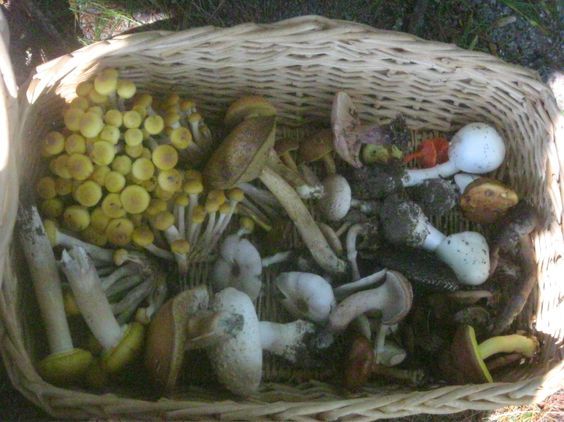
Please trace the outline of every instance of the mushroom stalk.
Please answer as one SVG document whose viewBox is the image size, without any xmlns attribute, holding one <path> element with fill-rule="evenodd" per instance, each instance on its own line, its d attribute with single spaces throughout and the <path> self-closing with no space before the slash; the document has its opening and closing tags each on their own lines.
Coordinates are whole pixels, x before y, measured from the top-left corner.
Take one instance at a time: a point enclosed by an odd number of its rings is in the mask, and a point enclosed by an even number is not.
<svg viewBox="0 0 564 422">
<path fill-rule="evenodd" d="M 63 270 L 68 280 L 78 306 L 86 322 L 96 338 L 105 350 L 110 350 L 118 344 L 122 337 L 122 331 L 112 312 L 110 305 L 102 289 L 102 286 L 92 262 L 88 257 L 84 249 L 77 247 L 73 247 L 69 252 L 63 251 L 61 262 Z"/>
<path fill-rule="evenodd" d="M 280 205 L 276 199 L 269 191 L 258 188 L 252 184 L 247 182 L 244 182 L 237 185 L 243 192 L 255 202 L 265 204 L 275 209 L 280 207 Z"/>
<path fill-rule="evenodd" d="M 138 274 L 138 268 L 137 264 L 133 263 L 126 264 L 128 265 L 121 266 L 116 269 L 109 275 L 105 277 L 101 278 L 102 288 L 105 292 L 115 283 L 122 278 L 131 275 Z M 99 271 L 97 271 L 97 272 L 99 276 Z"/>
<path fill-rule="evenodd" d="M 19 236 L 33 282 L 33 286 L 45 327 L 50 350 L 54 354 L 66 352 L 73 349 L 73 345 L 69 327 L 65 314 L 61 283 L 54 254 L 39 215 L 35 206 L 28 209 L 20 208 L 18 214 L 18 222 L 20 226 Z"/>
<path fill-rule="evenodd" d="M 490 338 L 479 344 L 478 346 L 480 357 L 484 360 L 493 355 L 499 353 L 518 353 L 528 358 L 532 357 L 538 349 L 538 341 L 535 339 L 521 335 L 513 334 L 514 335 L 499 336 Z"/>
<path fill-rule="evenodd" d="M 263 258 L 262 259 L 262 264 L 263 268 L 265 268 L 288 260 L 292 255 L 292 251 L 286 251 L 284 252 L 280 252 L 270 256 Z"/>
<path fill-rule="evenodd" d="M 284 358 L 293 363 L 295 363 L 304 358 L 308 352 L 308 348 L 306 342 L 308 335 L 312 335 L 316 331 L 314 323 L 298 320 L 293 322 L 284 324 L 265 321 L 260 321 L 259 326 L 261 345 L 262 349 Z"/>
<path fill-rule="evenodd" d="M 293 187 L 300 197 L 304 199 L 319 198 L 323 195 L 323 185 L 309 185 L 300 174 L 284 165 L 272 148 L 268 157 L 268 162 L 265 168 L 269 168 L 274 173 L 275 173 Z M 276 197 L 276 192 L 272 192 Z"/>
<path fill-rule="evenodd" d="M 351 266 L 352 272 L 352 276 L 354 281 L 358 280 L 361 278 L 357 262 L 357 252 L 356 245 L 357 237 L 360 235 L 364 228 L 362 224 L 355 224 L 348 230 L 346 238 L 347 258 Z"/>
<path fill-rule="evenodd" d="M 265 166 L 259 178 L 265 186 L 276 196 L 296 226 L 303 240 L 312 254 L 317 263 L 325 270 L 331 273 L 344 273 L 346 270 L 346 264 L 336 256 L 304 204 L 294 190 L 274 171 Z"/>
<path fill-rule="evenodd" d="M 334 289 L 335 296 L 340 299 L 348 296 L 353 293 L 357 292 L 375 284 L 376 284 L 386 277 L 387 271 L 388 270 L 384 269 L 366 277 L 359 279 L 356 281 L 344 284 Z"/>
</svg>

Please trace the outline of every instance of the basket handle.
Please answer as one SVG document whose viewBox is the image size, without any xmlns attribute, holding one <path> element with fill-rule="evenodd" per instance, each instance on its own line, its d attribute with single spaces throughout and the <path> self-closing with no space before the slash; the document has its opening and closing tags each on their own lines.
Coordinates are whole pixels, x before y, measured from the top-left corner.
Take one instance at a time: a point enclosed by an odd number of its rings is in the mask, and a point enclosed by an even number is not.
<svg viewBox="0 0 564 422">
<path fill-rule="evenodd" d="M 0 72 L 1 76 L 0 83 L 0 288 L 2 284 L 2 278 L 14 227 L 18 202 L 18 180 L 15 159 L 15 146 L 10 143 L 17 126 L 17 86 L 9 55 L 9 30 L 7 21 L 4 15 L 0 10 Z"/>
</svg>

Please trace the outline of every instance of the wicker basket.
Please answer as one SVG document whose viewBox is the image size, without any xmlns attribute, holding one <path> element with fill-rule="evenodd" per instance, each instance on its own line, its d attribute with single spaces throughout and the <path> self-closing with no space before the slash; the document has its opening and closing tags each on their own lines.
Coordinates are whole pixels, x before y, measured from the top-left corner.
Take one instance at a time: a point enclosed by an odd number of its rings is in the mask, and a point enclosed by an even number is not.
<svg viewBox="0 0 564 422">
<path fill-rule="evenodd" d="M 132 418 L 209 419 L 215 417 L 234 419 L 264 418 L 305 420 L 342 418 L 364 420 L 397 417 L 422 413 L 445 414 L 469 409 L 486 410 L 538 400 L 555 391 L 563 375 L 562 297 L 564 293 L 562 258 L 564 254 L 562 216 L 563 121 L 551 92 L 532 71 L 508 64 L 488 55 L 463 50 L 451 45 L 426 41 L 407 34 L 376 30 L 368 26 L 316 17 L 303 17 L 267 25 L 246 24 L 224 29 L 205 27 L 177 33 L 152 32 L 123 36 L 89 46 L 38 67 L 35 76 L 20 91 L 18 120 L 14 111 L 14 84 L 9 64 L 3 63 L 0 159 L 0 264 L 3 275 L 0 294 L 0 349 L 13 383 L 26 397 L 56 417 L 114 416 Z M 503 375 L 503 383 L 440 387 L 414 392 L 405 387 L 369 385 L 358 395 L 345 395 L 330 382 L 315 381 L 319 377 L 284 368 L 268 360 L 261 392 L 250 398 L 239 399 L 219 390 L 188 388 L 171 398 L 156 400 L 141 391 L 113 391 L 103 394 L 54 387 L 41 380 L 33 364 L 44 352 L 42 331 L 34 311 L 33 297 L 23 262 L 15 244 L 8 242 L 17 202 L 17 181 L 22 192 L 29 191 L 38 172 L 37 142 L 58 116 L 63 101 L 73 97 L 76 84 L 92 76 L 100 66 L 117 66 L 128 77 L 152 92 L 181 92 L 197 99 L 206 118 L 219 120 L 228 104 L 239 96 L 250 92 L 268 97 L 279 109 L 279 132 L 287 136 L 301 136 L 308 122 L 328 122 L 333 94 L 344 89 L 355 99 L 364 121 L 385 122 L 401 111 L 413 130 L 451 131 L 470 121 L 489 121 L 503 133 L 508 147 L 507 161 L 497 175 L 510 183 L 521 195 L 535 202 L 542 211 L 544 226 L 533 237 L 539 273 L 538 285 L 520 317 L 518 326 L 536 331 L 542 342 L 542 352 L 534 364 Z M 267 293 L 258 306 L 261 315 L 275 319 L 280 309 L 269 292 L 267 279 Z M 193 284 L 205 280 L 206 267 L 193 268 Z M 444 229 L 457 228 L 457 219 Z M 6 57 L 5 45 L 0 55 Z"/>
</svg>

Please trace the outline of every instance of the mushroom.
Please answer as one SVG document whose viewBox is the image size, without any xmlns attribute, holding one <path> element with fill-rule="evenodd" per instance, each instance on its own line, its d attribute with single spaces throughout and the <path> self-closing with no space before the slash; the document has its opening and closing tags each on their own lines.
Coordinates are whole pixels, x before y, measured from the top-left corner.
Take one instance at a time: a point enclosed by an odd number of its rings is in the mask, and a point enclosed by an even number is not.
<svg viewBox="0 0 564 422">
<path fill-rule="evenodd" d="M 518 261 L 521 267 L 518 284 L 513 288 L 508 300 L 494 319 L 492 334 L 499 334 L 507 329 L 522 310 L 526 303 L 531 292 L 537 281 L 537 266 L 534 249 L 530 234 L 539 225 L 539 217 L 535 209 L 522 200 L 505 215 L 500 223 L 500 227 L 492 242 L 492 250 L 490 255 L 494 271 L 497 266 L 500 250 L 514 251 L 518 245 Z"/>
<path fill-rule="evenodd" d="M 466 231 L 445 236 L 434 227 L 423 213 L 419 206 L 411 201 L 402 199 L 399 195 L 392 195 L 385 200 L 380 212 L 380 219 L 385 237 L 393 244 L 402 244 L 414 247 L 422 248 L 431 252 L 435 252 L 440 259 L 452 268 L 460 282 L 469 285 L 480 285 L 489 277 L 490 264 L 488 244 L 483 236 L 476 232 Z"/>
<path fill-rule="evenodd" d="M 349 184 L 343 176 L 336 174 L 332 174 L 323 180 L 324 195 L 317 201 L 317 207 L 323 217 L 330 221 L 338 221 L 345 217 L 351 206 L 351 189 Z"/>
<path fill-rule="evenodd" d="M 449 352 L 440 359 L 439 364 L 443 372 L 443 376 L 450 382 L 454 384 L 483 383 L 492 383 L 493 379 L 487 368 L 485 361 L 491 356 L 500 353 L 518 353 L 527 358 L 531 358 L 538 352 L 539 344 L 535 337 L 516 334 L 493 337 L 478 344 L 473 327 L 465 324 L 459 328 L 454 336 Z"/>
<path fill-rule="evenodd" d="M 74 347 L 67 319 L 65 313 L 61 282 L 54 254 L 37 210 L 35 207 L 24 208 L 20 206 L 18 212 L 19 237 L 31 276 L 33 286 L 46 332 L 49 346 L 50 354 L 38 364 L 39 373 L 49 382 L 60 385 L 66 385 L 79 381 L 86 372 L 93 359 L 90 352 Z"/>
<path fill-rule="evenodd" d="M 378 311 L 381 315 L 381 323 L 389 325 L 394 324 L 402 320 L 407 314 L 411 308 L 413 297 L 411 285 L 407 279 L 400 273 L 393 271 L 387 271 L 385 281 L 378 287 L 373 289 L 360 291 L 352 294 L 340 302 L 333 310 L 330 314 L 327 325 L 319 337 L 319 342 L 322 347 L 327 344 L 331 344 L 335 334 L 342 333 L 353 320 L 359 316 L 370 312 L 374 312 Z"/>
<path fill-rule="evenodd" d="M 471 221 L 482 224 L 490 224 L 494 222 L 504 215 L 510 208 L 515 206 L 519 200 L 518 195 L 511 189 L 502 183 L 492 178 L 463 175 L 471 177 L 459 177 L 460 175 L 456 175 L 455 180 L 462 195 L 460 198 L 460 207 L 465 217 Z"/>
<path fill-rule="evenodd" d="M 447 139 L 443 138 L 433 138 L 431 139 L 426 139 L 421 142 L 418 147 L 418 151 L 405 156 L 403 160 L 406 164 L 413 160 L 416 160 L 422 168 L 430 168 L 448 161 L 448 150 L 449 144 Z"/>
<path fill-rule="evenodd" d="M 263 97 L 259 96 L 244 96 L 231 103 L 225 115 L 224 122 L 225 126 L 229 129 L 232 129 L 244 120 L 251 117 L 264 116 L 266 117 L 271 116 L 276 116 L 277 113 L 275 107 L 267 100 Z"/>
<path fill-rule="evenodd" d="M 273 117 L 247 118 L 235 128 L 214 152 L 206 165 L 203 173 L 210 188 L 227 189 L 241 182 L 248 182 L 258 177 L 265 186 L 275 195 L 298 229 L 304 242 L 311 252 L 314 258 L 323 269 L 331 273 L 343 273 L 346 269 L 346 264 L 335 255 L 313 218 L 296 192 L 288 183 L 266 164 L 266 159 L 272 147 L 274 141 L 275 121 Z"/>
<path fill-rule="evenodd" d="M 445 178 L 451 176 L 460 171 L 475 174 L 483 174 L 496 170 L 502 163 L 505 156 L 505 146 L 503 140 L 495 128 L 484 123 L 470 123 L 461 128 L 452 138 L 448 153 L 449 161 L 427 169 L 414 169 L 406 170 L 403 180 L 404 186 L 413 186 L 421 183 L 427 179 L 440 177 Z"/>
<path fill-rule="evenodd" d="M 228 287 L 215 295 L 211 306 L 213 311 L 217 312 L 222 311 L 242 314 L 243 318 L 243 327 L 236 335 L 222 343 L 208 348 L 208 354 L 214 370 L 220 382 L 233 393 L 243 396 L 247 396 L 255 392 L 259 387 L 262 376 L 262 353 L 259 324 L 255 309 L 248 295 L 233 288 Z"/>
<path fill-rule="evenodd" d="M 409 188 L 407 192 L 411 200 L 412 200 L 420 206 L 426 216 L 431 217 L 439 217 L 445 215 L 456 205 L 458 197 L 455 185 L 448 180 L 437 178 L 424 180 L 421 184 Z"/>
<path fill-rule="evenodd" d="M 262 349 L 285 359 L 294 364 L 298 363 L 302 366 L 311 366 L 315 364 L 315 360 L 311 352 L 311 346 L 309 340 L 315 336 L 316 328 L 313 323 L 302 320 L 298 320 L 293 322 L 284 324 L 265 321 L 260 321 L 259 325 L 261 345 Z"/>
<path fill-rule="evenodd" d="M 297 172 L 298 168 L 294 159 L 291 154 L 292 152 L 297 151 L 300 147 L 300 143 L 296 139 L 288 138 L 284 138 L 276 141 L 274 148 L 276 152 L 284 164 L 291 169 Z"/>
<path fill-rule="evenodd" d="M 102 289 L 102 285 L 91 260 L 84 249 L 75 245 L 70 251 L 64 250 L 61 261 L 61 267 L 66 276 L 80 311 L 88 326 L 104 350 L 102 365 L 105 371 L 109 373 L 117 373 L 136 358 L 142 351 L 144 332 L 143 326 L 136 321 L 121 328 L 113 314 L 109 303 Z"/>
<path fill-rule="evenodd" d="M 194 288 L 184 291 L 165 303 L 155 315 L 148 328 L 145 352 L 145 366 L 154 382 L 165 391 L 170 393 L 174 388 L 185 358 L 185 351 L 209 347 L 215 344 L 219 344 L 239 333 L 243 325 L 243 318 L 240 314 L 227 312 L 208 312 L 209 295 L 207 289 L 203 284 Z"/>
<path fill-rule="evenodd" d="M 235 235 L 230 235 L 224 240 L 219 249 L 219 255 L 212 269 L 211 278 L 215 291 L 220 291 L 227 287 L 233 287 L 245 293 L 254 301 L 258 298 L 262 287 L 262 283 L 261 279 L 262 269 L 261 257 L 258 251 L 252 243 L 248 240 Z"/>
<path fill-rule="evenodd" d="M 336 304 L 335 299 L 331 285 L 323 278 L 313 273 L 297 272 L 286 272 L 281 274 L 273 281 L 277 288 L 283 294 L 282 304 L 291 315 L 295 318 L 304 318 L 317 323 L 325 323 Z"/>
<path fill-rule="evenodd" d="M 336 167 L 335 162 L 332 156 L 333 148 L 333 131 L 330 129 L 323 129 L 314 134 L 312 137 L 300 143 L 299 148 L 299 157 L 302 162 L 307 163 L 323 160 L 326 174 L 330 176 L 336 174 Z"/>
</svg>

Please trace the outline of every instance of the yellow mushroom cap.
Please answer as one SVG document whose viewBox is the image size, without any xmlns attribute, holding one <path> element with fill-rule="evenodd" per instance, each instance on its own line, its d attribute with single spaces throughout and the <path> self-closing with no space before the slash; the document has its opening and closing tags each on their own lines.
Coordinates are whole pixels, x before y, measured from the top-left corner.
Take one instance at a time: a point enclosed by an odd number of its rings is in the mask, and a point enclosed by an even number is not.
<svg viewBox="0 0 564 422">
<path fill-rule="evenodd" d="M 108 241 L 107 237 L 104 232 L 100 232 L 96 230 L 91 225 L 80 233 L 82 240 L 100 247 L 104 247 Z"/>
<path fill-rule="evenodd" d="M 188 206 L 189 202 L 189 197 L 185 194 L 180 194 L 176 196 L 175 201 L 175 205 L 179 206 L 184 207 Z"/>
<path fill-rule="evenodd" d="M 188 241 L 184 239 L 176 239 L 170 244 L 171 250 L 173 253 L 182 254 L 182 255 L 187 254 L 190 252 L 190 245 Z"/>
<path fill-rule="evenodd" d="M 104 104 L 108 101 L 108 97 L 105 95 L 103 95 L 98 92 L 94 89 L 89 92 L 88 97 L 90 101 L 91 102 L 95 104 Z"/>
<path fill-rule="evenodd" d="M 245 196 L 243 191 L 239 188 L 233 188 L 228 191 L 228 197 L 231 201 L 242 202 Z"/>
<path fill-rule="evenodd" d="M 138 128 L 130 128 L 125 131 L 124 136 L 125 143 L 129 146 L 141 146 L 144 138 L 143 131 Z"/>
<path fill-rule="evenodd" d="M 129 219 L 125 218 L 118 218 L 110 221 L 106 228 L 105 233 L 110 243 L 111 243 L 117 246 L 125 246 L 130 243 L 132 234 L 134 229 L 134 225 Z"/>
<path fill-rule="evenodd" d="M 97 106 L 92 106 L 87 109 L 86 112 L 89 113 L 87 112 L 93 113 L 97 115 L 101 118 L 103 119 L 104 115 L 104 111 L 102 107 L 95 105 Z"/>
<path fill-rule="evenodd" d="M 111 170 L 108 166 L 104 165 L 96 165 L 93 172 L 90 177 L 91 178 L 89 179 L 94 181 L 100 185 L 104 185 L 106 176 Z"/>
<path fill-rule="evenodd" d="M 201 115 L 198 113 L 196 112 L 189 115 L 188 118 L 189 123 L 194 124 L 198 123 L 203 120 Z"/>
<path fill-rule="evenodd" d="M 126 180 L 124 175 L 116 171 L 111 171 L 106 174 L 104 181 L 104 186 L 108 192 L 118 193 L 122 191 L 126 184 Z"/>
<path fill-rule="evenodd" d="M 65 141 L 64 147 L 66 152 L 70 154 L 76 153 L 83 154 L 86 152 L 86 141 L 82 135 L 76 133 L 72 133 L 74 134 L 69 135 Z"/>
<path fill-rule="evenodd" d="M 47 134 L 43 140 L 41 148 L 41 152 L 42 156 L 47 157 L 54 156 L 59 154 L 64 151 L 65 143 L 65 138 L 60 132 L 52 131 Z"/>
<path fill-rule="evenodd" d="M 180 100 L 180 96 L 175 93 L 171 93 L 162 101 L 161 106 L 163 107 L 167 107 L 172 106 L 178 104 Z"/>
<path fill-rule="evenodd" d="M 38 371 L 43 378 L 48 382 L 56 385 L 63 386 L 75 383 L 81 380 L 93 361 L 93 357 L 91 353 L 81 349 L 75 348 L 67 351 L 50 355 L 38 363 Z"/>
<path fill-rule="evenodd" d="M 185 127 L 179 127 L 172 130 L 170 134 L 170 141 L 176 148 L 180 149 L 184 149 L 188 148 L 192 141 L 192 135 L 189 129 Z"/>
<path fill-rule="evenodd" d="M 177 110 L 172 110 L 174 111 L 167 112 L 164 117 L 164 120 L 165 126 L 170 127 L 179 123 L 180 119 L 180 115 L 175 111 Z"/>
<path fill-rule="evenodd" d="M 90 224 L 92 228 L 99 232 L 104 232 L 110 220 L 110 218 L 104 212 L 101 207 L 95 207 L 91 212 L 90 219 L 91 223 Z"/>
<path fill-rule="evenodd" d="M 86 179 L 93 173 L 94 169 L 92 162 L 89 157 L 83 154 L 71 154 L 68 158 L 66 164 L 69 173 L 73 179 L 81 181 Z"/>
<path fill-rule="evenodd" d="M 139 106 L 145 108 L 147 108 L 151 106 L 153 102 L 153 98 L 150 94 L 146 93 L 143 93 L 139 95 L 134 99 L 134 106 Z"/>
<path fill-rule="evenodd" d="M 153 196 L 161 199 L 167 201 L 171 200 L 174 196 L 174 192 L 167 191 L 161 188 L 157 182 L 157 184 L 153 191 L 152 192 Z"/>
<path fill-rule="evenodd" d="M 203 190 L 203 184 L 198 180 L 190 179 L 192 180 L 188 180 L 184 183 L 183 188 L 184 192 L 190 195 L 195 195 L 200 194 Z"/>
<path fill-rule="evenodd" d="M 185 179 L 188 180 L 195 180 L 201 182 L 199 183 L 203 183 L 203 177 L 201 172 L 197 170 L 193 169 L 187 169 L 185 172 Z"/>
<path fill-rule="evenodd" d="M 119 266 L 123 265 L 124 263 L 128 261 L 129 257 L 129 253 L 128 250 L 121 248 L 114 250 L 113 257 L 113 259 L 114 265 Z"/>
<path fill-rule="evenodd" d="M 131 174 L 136 178 L 141 181 L 145 181 L 151 179 L 154 173 L 155 169 L 154 165 L 151 160 L 142 157 L 135 160 L 132 165 L 131 170 Z"/>
<path fill-rule="evenodd" d="M 162 170 L 169 170 L 175 167 L 178 161 L 178 154 L 176 150 L 173 146 L 169 145 L 158 145 L 152 153 L 152 160 L 156 167 Z"/>
<path fill-rule="evenodd" d="M 131 171 L 132 163 L 131 158 L 126 155 L 119 155 L 112 161 L 111 166 L 112 170 L 116 171 L 124 175 L 124 176 L 130 173 Z"/>
<path fill-rule="evenodd" d="M 126 213 L 123 207 L 121 202 L 120 195 L 116 193 L 108 193 L 102 201 L 101 208 L 105 215 L 111 218 L 118 218 L 123 217 Z"/>
<path fill-rule="evenodd" d="M 123 122 L 123 114 L 120 110 L 116 109 L 111 109 L 107 111 L 106 112 L 104 116 L 104 122 L 107 124 L 118 128 L 122 126 Z"/>
<path fill-rule="evenodd" d="M 253 219 L 244 216 L 239 219 L 239 224 L 242 228 L 251 233 L 254 231 L 255 227 L 255 223 Z"/>
<path fill-rule="evenodd" d="M 78 84 L 75 91 L 78 96 L 83 97 L 87 96 L 94 87 L 92 83 L 88 81 L 86 81 Z"/>
<path fill-rule="evenodd" d="M 132 235 L 132 239 L 135 244 L 142 247 L 147 246 L 153 243 L 154 239 L 154 235 L 150 228 L 146 226 L 141 226 L 135 228 Z"/>
<path fill-rule="evenodd" d="M 212 190 L 208 193 L 207 198 L 208 200 L 217 201 L 219 205 L 223 204 L 226 200 L 225 191 L 221 190 Z"/>
<path fill-rule="evenodd" d="M 133 214 L 129 216 L 130 219 L 136 228 L 144 224 L 144 214 Z"/>
<path fill-rule="evenodd" d="M 147 109 L 142 106 L 137 105 L 132 108 L 132 110 L 138 113 L 142 120 L 148 115 L 147 110 Z"/>
<path fill-rule="evenodd" d="M 135 185 L 128 186 L 121 192 L 120 197 L 122 205 L 126 212 L 133 214 L 138 214 L 144 212 L 148 208 L 151 199 L 149 194 L 142 186 Z"/>
<path fill-rule="evenodd" d="M 101 166 L 106 166 L 110 164 L 113 160 L 115 156 L 115 150 L 114 145 L 108 142 L 104 141 L 97 141 L 92 144 L 88 146 L 88 154 L 94 163 Z"/>
<path fill-rule="evenodd" d="M 49 167 L 50 171 L 61 178 L 68 179 L 72 178 L 72 177 L 68 169 L 68 162 L 69 154 L 62 154 L 51 160 Z"/>
<path fill-rule="evenodd" d="M 137 358 L 143 352 L 144 336 L 144 327 L 140 323 L 134 322 L 127 326 L 127 327 L 120 343 L 110 351 L 103 355 L 103 368 L 110 374 L 118 372 L 125 366 Z"/>
<path fill-rule="evenodd" d="M 75 97 L 69 104 L 69 108 L 77 108 L 83 110 L 84 110 L 88 109 L 89 105 L 89 103 L 87 99 L 83 97 Z"/>
<path fill-rule="evenodd" d="M 69 179 L 62 179 L 64 178 L 57 177 L 55 180 L 55 189 L 58 196 L 64 196 L 70 194 L 72 191 L 73 186 L 72 185 L 72 181 Z"/>
<path fill-rule="evenodd" d="M 82 109 L 76 108 L 69 108 L 64 112 L 63 116 L 65 125 L 68 130 L 75 132 L 80 130 L 80 123 L 82 118 L 85 113 Z"/>
<path fill-rule="evenodd" d="M 227 203 L 223 203 L 219 208 L 219 212 L 222 214 L 229 214 L 231 211 L 231 206 Z"/>
<path fill-rule="evenodd" d="M 126 111 L 123 115 L 123 125 L 127 128 L 139 128 L 142 122 L 142 117 L 138 112 L 134 110 L 129 110 L 131 111 Z"/>
<path fill-rule="evenodd" d="M 117 88 L 117 93 L 121 98 L 125 99 L 129 99 L 133 97 L 135 95 L 136 91 L 136 86 L 134 82 L 129 80 L 128 80 L 123 79 L 118 81 Z"/>
<path fill-rule="evenodd" d="M 100 94 L 105 95 L 109 95 L 115 92 L 117 88 L 118 80 L 118 72 L 114 69 L 106 69 L 94 78 L 94 87 L 96 91 Z"/>
<path fill-rule="evenodd" d="M 56 180 L 51 177 L 47 176 L 39 179 L 38 184 L 37 182 L 36 188 L 38 195 L 43 199 L 51 199 L 57 197 L 56 184 Z"/>
<path fill-rule="evenodd" d="M 207 214 L 205 209 L 203 206 L 199 205 L 195 207 L 194 208 L 192 216 L 192 222 L 198 224 L 202 224 L 205 219 Z"/>
<path fill-rule="evenodd" d="M 166 211 L 168 207 L 166 201 L 163 200 L 158 198 L 151 198 L 151 200 L 149 206 L 146 211 L 146 214 L 152 217 L 156 216 L 159 212 Z"/>
<path fill-rule="evenodd" d="M 163 231 L 167 229 L 173 225 L 174 223 L 174 218 L 173 214 L 167 211 L 163 211 L 156 214 L 153 218 L 153 223 L 156 229 L 159 230 Z"/>
<path fill-rule="evenodd" d="M 120 131 L 118 127 L 109 125 L 105 125 L 99 135 L 99 138 L 104 141 L 109 142 L 113 144 L 118 144 L 120 137 Z"/>
<path fill-rule="evenodd" d="M 90 222 L 90 216 L 87 209 L 85 207 L 77 205 L 73 205 L 66 208 L 63 214 L 63 221 L 65 226 L 70 230 L 75 232 L 79 232 L 85 229 L 89 226 Z"/>
<path fill-rule="evenodd" d="M 44 200 L 40 203 L 40 209 L 41 213 L 44 217 L 56 219 L 62 215 L 64 210 L 64 205 L 63 201 L 59 198 L 54 198 L 50 199 Z"/>
<path fill-rule="evenodd" d="M 163 131 L 164 127 L 164 121 L 162 117 L 158 115 L 153 115 L 146 118 L 143 126 L 146 131 L 151 135 L 155 135 L 159 134 Z"/>
<path fill-rule="evenodd" d="M 183 111 L 195 110 L 196 104 L 193 100 L 187 99 L 186 100 L 182 100 L 179 104 L 180 110 Z"/>
<path fill-rule="evenodd" d="M 77 202 L 86 207 L 90 207 L 94 206 L 99 202 L 102 197 L 102 190 L 100 185 L 91 180 L 87 180 L 79 185 L 74 192 L 73 195 L 74 198 Z"/>
<path fill-rule="evenodd" d="M 126 154 L 132 158 L 138 158 L 142 155 L 144 147 L 140 144 L 138 145 L 125 145 L 125 150 Z"/>
<path fill-rule="evenodd" d="M 178 170 L 173 168 L 169 170 L 161 170 L 159 173 L 157 178 L 159 187 L 165 191 L 174 193 L 178 191 L 182 186 L 182 174 Z"/>
<path fill-rule="evenodd" d="M 86 112 L 80 119 L 80 123 L 79 127 L 81 134 L 85 137 L 89 138 L 93 138 L 99 135 L 102 130 L 104 126 L 103 119 L 98 114 L 91 112 Z"/>
<path fill-rule="evenodd" d="M 212 200 L 208 199 L 205 204 L 205 209 L 207 213 L 212 213 L 217 212 L 221 204 L 216 200 Z"/>
</svg>

